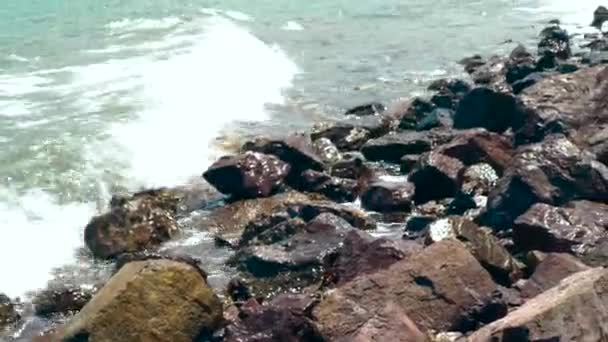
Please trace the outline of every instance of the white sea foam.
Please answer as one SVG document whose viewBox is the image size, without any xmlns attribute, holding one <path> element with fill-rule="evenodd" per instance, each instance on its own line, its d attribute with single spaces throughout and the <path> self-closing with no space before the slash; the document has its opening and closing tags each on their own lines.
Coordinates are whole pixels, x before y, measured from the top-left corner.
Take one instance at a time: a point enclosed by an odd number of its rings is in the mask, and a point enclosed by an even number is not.
<svg viewBox="0 0 608 342">
<path fill-rule="evenodd" d="M 148 30 L 167 29 L 171 28 L 177 25 L 181 22 L 180 18 L 174 17 L 166 17 L 168 18 L 156 19 L 151 19 L 143 18 L 133 19 L 127 18 L 120 20 L 111 22 L 105 26 L 109 29 L 115 34 L 123 34 L 127 32 Z"/>
<path fill-rule="evenodd" d="M 304 27 L 302 25 L 295 21 L 289 21 L 283 25 L 282 28 L 283 30 L 292 31 L 300 31 L 304 30 Z"/>
</svg>

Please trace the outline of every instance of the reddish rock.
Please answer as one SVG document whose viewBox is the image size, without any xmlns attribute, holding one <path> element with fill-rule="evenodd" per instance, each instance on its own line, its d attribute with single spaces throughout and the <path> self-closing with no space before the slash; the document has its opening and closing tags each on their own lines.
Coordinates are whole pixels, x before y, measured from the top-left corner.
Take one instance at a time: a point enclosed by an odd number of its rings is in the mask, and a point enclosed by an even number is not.
<svg viewBox="0 0 608 342">
<path fill-rule="evenodd" d="M 445 155 L 440 152 L 432 151 L 421 156 L 418 164 L 410 174 L 409 179 L 415 186 L 415 190 L 414 199 L 415 203 L 422 204 L 434 200 L 438 200 L 454 196 L 458 190 L 460 185 L 459 178 L 462 171 L 464 171 L 464 165 L 457 159 Z"/>
<path fill-rule="evenodd" d="M 324 195 L 328 198 L 337 202 L 352 202 L 357 198 L 358 190 L 358 185 L 357 181 L 352 179 L 332 177 L 325 173 L 312 170 L 305 170 L 297 179 L 297 180 L 291 183 L 293 187 L 301 191 L 319 193 Z"/>
<path fill-rule="evenodd" d="M 365 209 L 381 212 L 406 211 L 410 211 L 412 207 L 415 188 L 413 184 L 404 180 L 402 181 L 378 181 L 371 183 L 363 193 L 361 197 L 361 204 Z"/>
<path fill-rule="evenodd" d="M 506 93 L 498 92 L 488 88 L 481 87 L 474 89 L 470 92 L 460 101 L 454 117 L 454 127 L 458 129 L 464 129 L 482 127 L 493 132 L 502 133 L 510 128 L 517 129 L 523 125 L 525 118 L 524 114 L 519 109 L 516 99 L 511 95 Z"/>
<path fill-rule="evenodd" d="M 341 178 L 356 179 L 360 178 L 362 175 L 368 171 L 368 167 L 364 164 L 365 158 L 364 156 L 358 153 L 352 153 L 348 154 L 345 154 L 343 159 L 332 166 L 330 172 L 332 176 Z"/>
<path fill-rule="evenodd" d="M 559 284 L 561 280 L 575 273 L 589 269 L 589 267 L 573 256 L 568 254 L 556 253 L 549 253 L 538 265 L 530 278 L 520 288 L 522 297 L 531 298 Z"/>
<path fill-rule="evenodd" d="M 523 250 L 538 250 L 546 252 L 561 252 L 574 253 L 590 265 L 604 265 L 608 258 L 608 205 L 600 203 L 585 201 L 573 201 L 562 207 L 556 207 L 541 203 L 536 204 L 516 220 L 513 229 L 513 235 L 516 246 Z"/>
<path fill-rule="evenodd" d="M 600 341 L 605 337 L 608 330 L 608 294 L 608 271 L 602 268 L 596 268 L 574 274 L 564 279 L 556 286 L 531 299 L 518 309 L 511 312 L 505 317 L 486 326 L 469 336 L 469 342 L 505 341 Z"/>
<path fill-rule="evenodd" d="M 392 265 L 388 268 L 368 275 L 361 276 L 328 293 L 325 299 L 314 309 L 313 313 L 321 328 L 322 333 L 331 340 L 357 333 L 357 330 L 371 320 L 382 320 L 388 305 L 392 304 L 410 318 L 413 323 L 424 332 L 430 329 L 445 331 L 451 329 L 466 330 L 475 325 L 477 316 L 492 299 L 496 286 L 489 275 L 461 243 L 454 241 L 443 241 L 430 246 L 419 253 Z"/>
<path fill-rule="evenodd" d="M 254 152 L 246 152 L 244 154 L 232 157 L 223 157 L 213 164 L 203 175 L 206 180 L 222 193 L 233 196 L 235 198 L 245 198 L 266 197 L 271 195 L 280 189 L 290 170 L 290 165 L 273 156 Z"/>
<path fill-rule="evenodd" d="M 317 124 L 310 136 L 314 140 L 322 138 L 326 138 L 330 140 L 341 150 L 358 150 L 367 140 L 381 136 L 387 133 L 393 128 L 395 119 L 388 115 L 374 115 L 347 119 L 334 123 L 329 123 Z"/>
<path fill-rule="evenodd" d="M 384 161 L 398 164 L 401 158 L 406 155 L 419 154 L 430 151 L 432 147 L 448 142 L 453 138 L 454 134 L 448 131 L 437 130 L 436 131 L 392 133 L 369 141 L 361 148 L 361 151 L 368 160 L 375 161 Z"/>
<path fill-rule="evenodd" d="M 324 169 L 324 165 L 322 160 L 316 153 L 309 137 L 302 134 L 293 134 L 283 139 L 270 139 L 262 138 L 245 144 L 241 149 L 245 151 L 252 151 L 276 156 L 283 161 L 291 166 L 291 171 L 294 175 L 298 175 L 303 171 L 307 169 L 317 170 L 319 171 Z"/>
</svg>

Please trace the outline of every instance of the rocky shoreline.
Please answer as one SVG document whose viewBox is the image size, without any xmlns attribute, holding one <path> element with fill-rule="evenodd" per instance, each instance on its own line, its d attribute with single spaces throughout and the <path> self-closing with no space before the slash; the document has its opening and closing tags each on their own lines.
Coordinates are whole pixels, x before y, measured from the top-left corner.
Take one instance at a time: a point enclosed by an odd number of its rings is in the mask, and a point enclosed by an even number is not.
<svg viewBox="0 0 608 342">
<path fill-rule="evenodd" d="M 536 53 L 518 45 L 509 56 L 485 58 L 476 55 L 461 61 L 471 80 L 444 79 L 433 82 L 431 98 L 416 98 L 387 105 L 374 102 L 348 110 L 341 122 L 317 124 L 312 132 L 291 134 L 279 139 L 259 138 L 244 144 L 238 153 L 218 159 L 202 176 L 216 190 L 156 189 L 112 198 L 107 212 L 92 219 L 84 229 L 85 243 L 91 256 L 114 267 L 112 277 L 97 286 L 85 288 L 72 284 L 39 292 L 31 303 L 36 317 L 52 317 L 57 324 L 45 328 L 34 341 L 294 341 L 599 341 L 608 336 L 608 220 L 608 70 L 603 52 L 608 50 L 608 39 L 601 34 L 586 36 L 585 51 L 573 53 L 569 34 L 553 21 L 541 33 Z M 205 260 L 164 252 L 158 248 L 180 235 L 180 219 L 203 210 L 195 226 L 214 235 L 216 246 L 230 252 L 226 265 L 239 273 L 222 292 L 208 286 Z M 0 337 L 22 326 L 22 304 L 0 294 Z M 373 233 L 384 226 L 399 226 L 398 236 L 380 237 Z M 602 7 L 595 12 L 594 27 L 608 19 L 608 10 Z"/>
</svg>

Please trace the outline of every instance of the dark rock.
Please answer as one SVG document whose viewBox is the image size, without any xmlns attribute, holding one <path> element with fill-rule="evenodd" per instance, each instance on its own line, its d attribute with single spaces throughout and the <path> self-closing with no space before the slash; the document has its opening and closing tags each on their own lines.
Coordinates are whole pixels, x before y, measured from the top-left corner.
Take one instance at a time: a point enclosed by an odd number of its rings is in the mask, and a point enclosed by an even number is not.
<svg viewBox="0 0 608 342">
<path fill-rule="evenodd" d="M 559 25 L 554 25 L 544 28 L 540 35 L 541 40 L 538 44 L 538 53 L 540 56 L 551 55 L 563 60 L 567 59 L 571 56 L 570 39 L 567 31 L 559 27 Z"/>
<path fill-rule="evenodd" d="M 549 253 L 539 264 L 530 278 L 524 284 L 520 289 L 522 297 L 528 298 L 532 298 L 541 293 L 559 284 L 561 280 L 569 276 L 578 272 L 588 270 L 589 267 L 573 256 L 568 254 L 556 253 Z"/>
<path fill-rule="evenodd" d="M 431 201 L 451 197 L 455 195 L 459 188 L 459 176 L 464 166 L 459 160 L 447 156 L 443 154 L 432 151 L 421 156 L 418 164 L 409 176 L 409 181 L 415 185 L 414 201 L 418 204 L 422 204 Z"/>
<path fill-rule="evenodd" d="M 544 75 L 540 73 L 531 73 L 522 79 L 517 81 L 512 84 L 512 89 L 514 94 L 519 94 L 525 89 L 532 86 L 538 82 L 543 79 Z"/>
<path fill-rule="evenodd" d="M 340 161 L 331 166 L 330 172 L 332 176 L 342 178 L 353 179 L 357 179 L 361 177 L 365 172 L 366 174 L 367 166 L 364 164 L 365 158 L 362 154 L 354 153 L 349 154 L 345 154 L 344 158 Z"/>
<path fill-rule="evenodd" d="M 416 240 L 426 236 L 430 224 L 436 221 L 438 217 L 432 216 L 411 216 L 407 219 L 403 238 L 411 240 Z"/>
<path fill-rule="evenodd" d="M 459 64 L 463 65 L 466 72 L 470 74 L 472 74 L 480 67 L 487 63 L 486 62 L 480 55 L 473 55 L 473 56 L 465 58 L 459 61 Z"/>
<path fill-rule="evenodd" d="M 383 161 L 398 164 L 404 155 L 419 154 L 430 151 L 433 146 L 450 141 L 453 136 L 452 132 L 436 130 L 438 131 L 412 132 L 391 133 L 377 139 L 370 140 L 362 147 L 361 151 L 368 160 L 375 161 Z"/>
<path fill-rule="evenodd" d="M 413 170 L 413 169 L 418 163 L 420 156 L 421 155 L 405 155 L 401 158 L 400 167 L 400 171 L 404 174 L 406 174 Z"/>
<path fill-rule="evenodd" d="M 387 316 L 383 313 L 388 304 L 393 305 L 409 317 L 413 323 L 423 331 L 431 329 L 443 331 L 452 329 L 459 330 L 467 330 L 473 326 L 462 324 L 471 321 L 467 318 L 474 316 L 473 312 L 481 312 L 492 299 L 496 286 L 489 275 L 469 253 L 463 245 L 456 241 L 443 241 L 426 248 L 420 252 L 375 273 L 358 277 L 327 294 L 326 298 L 314 309 L 313 313 L 321 328 L 322 333 L 329 339 L 334 339 L 352 334 L 372 318 Z"/>
<path fill-rule="evenodd" d="M 321 159 L 325 164 L 331 165 L 341 161 L 342 157 L 341 153 L 335 145 L 329 139 L 325 138 L 321 138 L 314 141 L 313 146 L 315 152 Z"/>
<path fill-rule="evenodd" d="M 357 197 L 357 182 L 351 179 L 334 177 L 322 172 L 311 170 L 305 170 L 297 180 L 297 183 L 290 183 L 294 188 L 301 191 L 319 193 L 324 195 L 328 198 L 337 202 L 353 202 Z"/>
<path fill-rule="evenodd" d="M 531 58 L 532 56 L 522 44 L 518 44 L 511 52 L 509 56 L 509 59 L 514 60 L 523 60 Z"/>
<path fill-rule="evenodd" d="M 98 288 L 96 287 L 71 286 L 67 284 L 58 288 L 50 288 L 36 294 L 33 300 L 36 315 L 41 316 L 62 315 L 67 316 L 75 313 L 81 310 L 89 301 L 98 290 Z"/>
<path fill-rule="evenodd" d="M 365 104 L 354 107 L 350 109 L 345 112 L 346 115 L 354 115 L 359 116 L 374 115 L 382 113 L 386 110 L 386 106 L 381 103 L 375 102 Z"/>
<path fill-rule="evenodd" d="M 433 103 L 423 99 L 416 97 L 411 102 L 402 116 L 399 124 L 399 128 L 404 129 L 414 129 L 418 126 L 418 122 L 424 118 L 436 109 L 436 107 Z"/>
<path fill-rule="evenodd" d="M 333 254 L 328 256 L 325 260 L 325 271 L 328 283 L 339 286 L 361 275 L 369 274 L 388 267 L 398 261 L 421 250 L 421 245 L 411 242 L 390 240 L 382 238 L 377 239 L 366 233 L 358 230 L 352 230 L 347 233 L 342 245 Z"/>
<path fill-rule="evenodd" d="M 431 112 L 419 118 L 415 126 L 415 130 L 420 131 L 424 131 L 439 127 L 449 128 L 453 126 L 453 121 L 452 119 L 454 111 L 450 109 L 437 108 Z"/>
<path fill-rule="evenodd" d="M 16 312 L 16 306 L 5 294 L 0 294 L 0 331 L 4 329 L 10 325 L 16 323 L 20 319 L 20 315 Z"/>
<path fill-rule="evenodd" d="M 369 186 L 361 196 L 361 202 L 363 207 L 369 210 L 381 212 L 406 211 L 411 211 L 415 189 L 413 184 L 404 180 L 401 182 L 378 181 L 369 185 Z"/>
<path fill-rule="evenodd" d="M 242 279 L 238 278 L 232 278 L 227 286 L 226 295 L 235 303 L 243 303 L 248 301 L 253 298 L 251 291 L 247 282 Z"/>
<path fill-rule="evenodd" d="M 246 152 L 244 154 L 232 157 L 224 157 L 215 162 L 203 175 L 206 180 L 222 193 L 230 195 L 234 198 L 244 198 L 267 197 L 278 191 L 281 187 L 290 170 L 290 165 L 273 156 L 254 152 Z"/>
<path fill-rule="evenodd" d="M 429 85 L 427 89 L 440 92 L 446 92 L 446 91 L 459 96 L 463 96 L 471 90 L 471 86 L 467 82 L 457 79 L 440 79 L 433 82 Z"/>
<path fill-rule="evenodd" d="M 516 310 L 511 312 L 505 317 L 486 326 L 469 336 L 468 342 L 505 341 L 597 341 L 601 340 L 607 329 L 608 316 L 605 309 L 608 304 L 607 288 L 605 284 L 608 282 L 608 271 L 601 267 L 577 273 L 563 280 L 556 286 L 535 297 Z"/>
<path fill-rule="evenodd" d="M 341 150 L 357 150 L 369 139 L 381 136 L 389 132 L 396 124 L 395 119 L 387 115 L 376 115 L 372 116 L 366 116 L 346 119 L 335 123 L 325 123 L 317 124 L 311 134 L 311 139 L 316 140 L 322 138 L 326 138 L 330 140 Z"/>
<path fill-rule="evenodd" d="M 168 240 L 176 233 L 178 228 L 176 218 L 178 200 L 170 194 L 163 192 L 140 193 L 140 194 L 131 198 L 112 198 L 110 212 L 93 218 L 85 228 L 84 239 L 87 246 L 96 257 L 107 259 L 123 253 L 136 252 L 157 246 L 163 242 Z"/>
<path fill-rule="evenodd" d="M 237 247 L 242 247 L 250 245 L 270 244 L 284 240 L 298 232 L 304 231 L 307 222 L 299 218 L 291 218 L 285 211 L 268 216 L 263 216 L 251 222 L 245 229 L 238 243 Z"/>
<path fill-rule="evenodd" d="M 471 75 L 474 84 L 490 88 L 498 92 L 509 92 L 509 87 L 505 77 L 506 71 L 506 66 L 513 61 L 507 57 L 493 56 L 482 65 L 476 68 L 474 72 Z"/>
<path fill-rule="evenodd" d="M 477 208 L 477 203 L 473 195 L 469 194 L 459 191 L 454 197 L 449 204 L 446 209 L 446 214 L 451 215 L 464 215 L 469 211 Z"/>
<path fill-rule="evenodd" d="M 458 101 L 458 98 L 453 94 L 449 92 L 443 91 L 436 94 L 431 97 L 431 102 L 439 108 L 446 109 L 453 109 L 455 108 Z"/>
<path fill-rule="evenodd" d="M 303 314 L 297 313 L 279 302 L 274 302 L 269 305 L 264 305 L 252 310 L 227 326 L 223 341 L 230 342 L 320 342 L 325 341 L 312 321 Z"/>
<path fill-rule="evenodd" d="M 325 201 L 311 201 L 307 202 L 303 202 L 292 206 L 290 209 L 297 213 L 297 215 L 306 221 L 310 221 L 322 214 L 327 213 L 337 216 L 343 219 L 355 228 L 366 230 L 375 229 L 376 227 L 376 222 L 364 211 L 356 208 Z"/>
<path fill-rule="evenodd" d="M 563 207 L 555 207 L 541 203 L 536 204 L 516 220 L 513 229 L 513 235 L 516 246 L 524 250 L 538 250 L 546 252 L 561 252 L 574 253 L 589 265 L 605 265 L 608 260 L 608 237 L 606 233 L 608 226 L 608 205 L 600 203 L 585 201 L 576 201 L 567 204 Z"/>
<path fill-rule="evenodd" d="M 562 74 L 566 74 L 575 72 L 579 70 L 580 69 L 578 65 L 571 63 L 560 63 L 557 67 L 557 71 Z"/>
<path fill-rule="evenodd" d="M 595 160 L 591 154 L 581 150 L 569 140 L 560 135 L 550 135 L 543 142 L 522 147 L 519 151 L 511 166 L 490 193 L 486 210 L 480 219 L 483 224 L 499 229 L 509 229 L 516 218 L 521 215 L 534 204 L 539 202 L 554 205 L 559 205 L 574 199 L 585 199 L 601 201 L 608 201 L 608 170 L 605 165 Z"/>
<path fill-rule="evenodd" d="M 438 220 L 430 225 L 428 230 L 427 243 L 435 243 L 447 239 L 456 239 L 463 242 L 472 255 L 492 274 L 497 282 L 507 285 L 521 277 L 522 273 L 522 265 L 502 246 L 497 238 L 492 235 L 492 231 L 478 226 L 473 222 L 461 217 L 452 216 L 448 218 Z"/>
<path fill-rule="evenodd" d="M 517 129 L 523 125 L 524 115 L 519 109 L 516 100 L 512 95 L 504 93 L 500 93 L 485 87 L 480 87 L 474 89 L 465 96 L 460 102 L 454 117 L 454 127 L 458 129 L 463 129 L 481 127 L 493 132 L 502 133 L 509 128 Z"/>
<path fill-rule="evenodd" d="M 598 7 L 594 12 L 594 17 L 592 22 L 591 25 L 599 29 L 601 29 L 602 26 L 604 22 L 608 20 L 608 10 L 606 7 L 602 6 L 598 6 Z"/>
<path fill-rule="evenodd" d="M 517 81 L 524 79 L 524 78 L 537 70 L 537 67 L 534 59 L 530 53 L 520 44 L 512 51 L 509 58 L 509 62 L 506 64 L 505 77 L 507 83 L 512 84 Z"/>
<path fill-rule="evenodd" d="M 324 164 L 320 157 L 314 152 L 314 148 L 308 136 L 301 134 L 293 134 L 284 139 L 272 140 L 263 138 L 257 139 L 255 141 L 246 143 L 242 148 L 243 151 L 252 151 L 267 154 L 274 155 L 291 166 L 291 170 L 292 174 L 297 176 L 303 171 L 309 169 L 320 171 L 324 169 Z"/>
</svg>

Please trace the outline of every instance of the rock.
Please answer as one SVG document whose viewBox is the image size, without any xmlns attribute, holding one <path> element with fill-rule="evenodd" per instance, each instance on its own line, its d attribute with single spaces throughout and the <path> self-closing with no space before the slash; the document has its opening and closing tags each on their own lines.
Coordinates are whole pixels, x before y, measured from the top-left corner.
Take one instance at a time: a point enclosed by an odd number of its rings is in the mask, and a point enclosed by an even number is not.
<svg viewBox="0 0 608 342">
<path fill-rule="evenodd" d="M 286 342 L 323 342 L 324 340 L 315 325 L 309 318 L 302 314 L 293 311 L 276 302 L 272 304 L 260 306 L 256 309 L 249 312 L 227 326 L 225 335 L 223 341 L 230 342 L 273 342 L 277 341 Z"/>
<path fill-rule="evenodd" d="M 399 128 L 404 129 L 415 129 L 418 127 L 418 123 L 426 117 L 436 109 L 436 107 L 433 103 L 423 99 L 416 97 L 411 102 L 403 114 L 400 120 Z"/>
<path fill-rule="evenodd" d="M 523 79 L 527 76 L 536 71 L 537 67 L 536 66 L 535 61 L 531 54 L 527 51 L 523 45 L 519 44 L 511 53 L 509 58 L 509 62 L 506 64 L 505 77 L 507 83 L 512 84 L 515 82 Z"/>
<path fill-rule="evenodd" d="M 533 56 L 527 50 L 524 45 L 520 44 L 518 44 L 511 52 L 508 59 L 517 61 L 518 60 L 525 60 L 530 58 Z"/>
<path fill-rule="evenodd" d="M 568 254 L 556 253 L 549 253 L 538 265 L 530 278 L 524 284 L 520 289 L 522 297 L 528 298 L 532 298 L 541 293 L 559 284 L 561 280 L 577 272 L 588 270 L 588 266 L 584 264 L 573 256 Z"/>
<path fill-rule="evenodd" d="M 238 278 L 234 278 L 229 281 L 226 291 L 226 294 L 233 302 L 237 304 L 237 306 L 246 302 L 253 298 L 248 283 L 242 279 Z"/>
<path fill-rule="evenodd" d="M 602 268 L 597 268 L 577 273 L 561 281 L 558 285 L 528 301 L 518 309 L 511 312 L 505 317 L 482 328 L 470 336 L 468 341 L 473 342 L 498 341 L 600 341 L 606 333 L 608 318 L 606 311 L 608 297 L 605 292 L 607 291 L 608 271 Z"/>
<path fill-rule="evenodd" d="M 559 252 L 574 253 L 590 265 L 604 265 L 608 259 L 608 237 L 606 233 L 608 226 L 608 205 L 600 203 L 585 201 L 573 201 L 561 207 L 556 207 L 541 203 L 537 203 L 516 220 L 513 229 L 513 236 L 516 246 L 523 250 L 537 250 L 545 252 Z"/>
<path fill-rule="evenodd" d="M 352 202 L 357 198 L 358 192 L 358 185 L 357 181 L 351 179 L 334 177 L 322 172 L 312 170 L 308 170 L 303 172 L 297 180 L 297 184 L 291 184 L 298 190 L 308 192 L 314 192 L 322 194 L 328 198 L 337 202 Z"/>
<path fill-rule="evenodd" d="M 540 35 L 542 40 L 538 44 L 538 53 L 540 56 L 544 56 L 548 55 L 556 57 L 563 60 L 567 59 L 571 56 L 570 39 L 567 31 L 559 27 L 559 25 L 554 25 L 544 28 Z"/>
<path fill-rule="evenodd" d="M 16 323 L 20 319 L 20 315 L 16 312 L 16 306 L 5 294 L 0 294 L 0 331 L 4 329 L 10 325 Z"/>
<path fill-rule="evenodd" d="M 297 215 L 306 221 L 310 221 L 322 214 L 327 213 L 337 216 L 343 219 L 351 225 L 356 228 L 364 230 L 376 229 L 376 222 L 364 211 L 358 208 L 325 201 L 310 201 L 308 202 L 302 202 L 296 205 L 293 205 L 290 209 L 297 213 Z"/>
<path fill-rule="evenodd" d="M 299 218 L 292 218 L 287 213 L 281 212 L 267 217 L 263 216 L 251 222 L 245 229 L 236 247 L 242 247 L 250 245 L 270 244 L 284 240 L 298 232 L 305 230 L 306 222 Z"/>
<path fill-rule="evenodd" d="M 436 221 L 438 217 L 432 216 L 412 215 L 407 218 L 406 225 L 404 233 L 404 239 L 413 240 L 422 240 L 427 234 L 430 224 Z"/>
<path fill-rule="evenodd" d="M 206 180 L 222 193 L 230 195 L 234 198 L 246 198 L 267 197 L 278 191 L 282 186 L 290 170 L 291 166 L 274 156 L 253 152 L 246 152 L 244 154 L 232 157 L 225 157 L 221 158 L 210 167 L 203 175 Z"/>
<path fill-rule="evenodd" d="M 476 195 L 487 196 L 497 183 L 499 176 L 493 167 L 485 163 L 479 163 L 471 166 L 466 169 L 461 177 L 462 179 L 461 191 L 466 194 L 471 195 Z"/>
<path fill-rule="evenodd" d="M 476 68 L 471 75 L 473 82 L 477 85 L 487 87 L 501 93 L 505 93 L 509 91 L 509 86 L 506 80 L 505 73 L 506 75 L 506 66 L 513 61 L 508 58 L 500 56 L 492 56 L 484 63 Z"/>
<path fill-rule="evenodd" d="M 360 150 L 368 160 L 375 161 L 383 161 L 398 164 L 403 156 L 421 154 L 425 152 L 430 151 L 433 146 L 447 142 L 451 140 L 453 136 L 449 131 L 439 131 L 417 132 L 411 132 L 391 133 L 379 138 L 368 141 Z"/>
<path fill-rule="evenodd" d="M 330 174 L 335 177 L 351 179 L 358 179 L 369 170 L 365 164 L 364 165 L 365 158 L 362 154 L 356 153 L 350 154 L 345 154 L 344 159 L 332 165 L 330 170 Z"/>
<path fill-rule="evenodd" d="M 486 304 L 492 301 L 492 294 L 497 288 L 489 275 L 460 242 L 447 240 L 432 245 L 419 253 L 396 263 L 386 269 L 367 275 L 361 276 L 328 293 L 325 299 L 314 309 L 313 314 L 321 328 L 321 332 L 330 340 L 356 333 L 359 328 L 371 320 L 386 317 L 385 309 L 389 305 L 393 305 L 409 317 L 414 324 L 424 332 L 431 329 L 443 331 L 450 330 L 465 331 L 475 325 L 473 317 L 480 319 L 475 313 L 479 313 Z"/>
<path fill-rule="evenodd" d="M 314 151 L 320 158 L 325 164 L 331 165 L 340 162 L 342 159 L 342 155 L 336 146 L 329 139 L 325 138 L 321 138 L 314 141 L 313 145 Z"/>
<path fill-rule="evenodd" d="M 525 89 L 532 86 L 543 79 L 545 77 L 544 74 L 540 73 L 532 73 L 521 79 L 512 83 L 512 89 L 514 94 L 519 94 Z"/>
<path fill-rule="evenodd" d="M 510 168 L 506 170 L 504 174 L 488 197 L 487 207 L 480 219 L 483 225 L 491 226 L 497 229 L 509 229 L 517 217 L 521 215 L 534 204 L 540 202 L 552 205 L 565 203 L 573 199 L 584 199 L 600 201 L 606 201 L 608 197 L 608 169 L 602 164 L 596 161 L 591 154 L 583 151 L 562 135 L 550 135 L 542 143 L 533 144 L 520 148 Z"/>
<path fill-rule="evenodd" d="M 471 90 L 471 86 L 466 82 L 462 80 L 456 79 L 440 79 L 433 82 L 429 85 L 427 89 L 430 90 L 440 92 L 449 92 L 455 95 L 462 96 L 469 92 Z"/>
<path fill-rule="evenodd" d="M 345 112 L 346 115 L 364 116 L 371 115 L 375 115 L 383 112 L 387 109 L 386 106 L 381 103 L 376 102 L 372 102 L 354 107 L 350 109 Z"/>
<path fill-rule="evenodd" d="M 453 125 L 453 118 L 454 111 L 450 109 L 438 108 L 420 118 L 416 124 L 415 130 L 420 131 L 425 131 L 430 130 L 434 128 L 451 128 Z"/>
<path fill-rule="evenodd" d="M 363 207 L 369 210 L 381 212 L 406 211 L 410 211 L 413 204 L 413 197 L 415 192 L 415 188 L 413 184 L 406 181 L 400 182 L 377 181 L 369 185 L 361 197 L 361 202 Z"/>
<path fill-rule="evenodd" d="M 400 169 L 401 173 L 406 174 L 410 173 L 418 163 L 420 158 L 420 155 L 405 155 L 401 158 L 400 163 Z"/>
<path fill-rule="evenodd" d="M 447 239 L 457 239 L 465 244 L 471 253 L 494 277 L 499 283 L 508 285 L 512 281 L 521 278 L 522 269 L 522 265 L 501 245 L 499 240 L 493 236 L 491 230 L 479 227 L 473 222 L 461 217 L 453 216 L 448 218 L 437 220 L 429 226 L 427 238 L 427 243 L 435 243 Z"/>
<path fill-rule="evenodd" d="M 480 67 L 486 64 L 486 61 L 479 55 L 473 55 L 473 56 L 465 58 L 459 61 L 459 64 L 463 65 L 466 72 L 470 74 L 472 74 Z"/>
<path fill-rule="evenodd" d="M 34 305 L 36 315 L 45 317 L 55 315 L 57 314 L 67 316 L 75 313 L 82 309 L 89 301 L 98 290 L 98 288 L 94 286 L 71 286 L 66 284 L 62 287 L 56 288 L 50 288 L 36 294 L 32 302 Z"/>
<path fill-rule="evenodd" d="M 330 140 L 341 150 L 358 150 L 367 140 L 381 136 L 387 133 L 393 128 L 395 119 L 387 115 L 375 115 L 373 116 L 366 116 L 342 120 L 336 123 L 327 123 L 317 124 L 314 128 L 311 134 L 311 139 L 316 140 L 322 138 L 326 138 Z"/>
<path fill-rule="evenodd" d="M 106 259 L 114 257 L 122 253 L 135 252 L 155 247 L 168 240 L 176 233 L 178 228 L 176 220 L 177 206 L 178 201 L 172 197 L 167 198 L 163 195 L 152 192 L 150 193 L 141 193 L 131 198 L 112 198 L 110 212 L 93 218 L 85 228 L 84 235 L 85 243 L 95 257 Z"/>
<path fill-rule="evenodd" d="M 493 132 L 502 133 L 509 128 L 517 129 L 522 126 L 525 119 L 524 115 L 518 107 L 517 101 L 512 95 L 504 93 L 497 92 L 491 89 L 483 87 L 479 87 L 472 90 L 460 101 L 454 117 L 454 128 L 463 129 L 482 127 Z"/>
<path fill-rule="evenodd" d="M 604 22 L 608 20 L 608 10 L 606 7 L 602 6 L 598 6 L 598 7 L 594 12 L 594 17 L 592 22 L 591 25 L 592 26 L 596 27 L 597 29 L 601 29 Z"/>
<path fill-rule="evenodd" d="M 421 246 L 416 243 L 409 243 L 405 241 L 396 241 L 383 238 L 375 238 L 364 232 L 356 230 L 352 230 L 347 233 L 341 246 L 336 250 L 334 254 L 327 257 L 324 263 L 325 272 L 331 285 L 340 286 L 348 282 L 358 276 L 373 273 L 379 270 L 387 268 L 396 262 L 421 250 Z"/>
<path fill-rule="evenodd" d="M 459 186 L 459 175 L 465 166 L 458 160 L 437 152 L 432 151 L 421 156 L 417 165 L 409 176 L 409 181 L 415 185 L 414 201 L 418 204 L 423 204 L 430 201 L 442 199 L 454 196 L 458 190 Z"/>
<path fill-rule="evenodd" d="M 608 73 L 603 66 L 583 68 L 574 73 L 553 75 L 544 78 L 522 92 L 520 98 L 523 106 L 529 117 L 526 127 L 529 132 L 521 132 L 520 143 L 536 142 L 542 140 L 546 134 L 546 126 L 556 122 L 562 123 L 567 128 L 575 131 L 574 141 L 580 140 L 584 143 L 585 138 L 593 136 L 604 124 L 608 123 L 608 103 L 605 96 L 608 92 Z"/>
<path fill-rule="evenodd" d="M 190 342 L 204 330 L 210 331 L 217 328 L 222 319 L 222 304 L 209 287 L 199 271 L 188 264 L 166 260 L 150 260 L 129 263 L 122 267 L 82 310 L 63 327 L 59 331 L 60 340 L 76 341 L 79 337 L 92 341 L 153 341 Z"/>
<path fill-rule="evenodd" d="M 291 174 L 296 176 L 308 169 L 322 171 L 325 167 L 322 160 L 315 152 L 309 137 L 302 134 L 292 134 L 284 139 L 272 140 L 263 138 L 244 144 L 242 151 L 252 151 L 267 154 L 274 155 L 291 166 Z"/>
<path fill-rule="evenodd" d="M 579 70 L 580 68 L 577 64 L 571 63 L 559 63 L 557 67 L 557 71 L 562 74 L 566 74 L 575 72 Z"/>
</svg>

